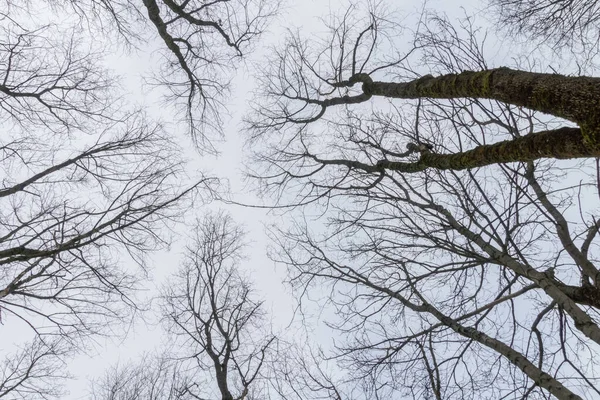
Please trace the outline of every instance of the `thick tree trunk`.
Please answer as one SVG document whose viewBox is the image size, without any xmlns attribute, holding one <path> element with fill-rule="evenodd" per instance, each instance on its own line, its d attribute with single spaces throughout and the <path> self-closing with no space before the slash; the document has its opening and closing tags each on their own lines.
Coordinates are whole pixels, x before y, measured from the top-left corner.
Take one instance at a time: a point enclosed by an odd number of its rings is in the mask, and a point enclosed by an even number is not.
<svg viewBox="0 0 600 400">
<path fill-rule="evenodd" d="M 356 80 L 363 81 L 363 91 L 368 95 L 396 98 L 461 98 L 466 97 L 491 99 L 539 111 L 576 122 L 581 128 L 584 142 L 591 150 L 600 150 L 600 78 L 588 77 L 570 77 L 554 74 L 545 74 L 514 70 L 507 68 L 499 68 L 477 72 L 467 71 L 457 74 L 451 74 L 435 77 L 429 75 L 413 81 L 400 83 L 378 82 L 360 77 Z"/>
<path fill-rule="evenodd" d="M 460 170 L 485 166 L 500 163 L 533 161 L 542 158 L 569 159 L 579 158 L 600 157 L 600 149 L 591 149 L 584 144 L 580 128 L 561 128 L 556 130 L 537 132 L 513 140 L 509 140 L 489 145 L 482 145 L 470 150 L 454 154 L 438 154 L 427 151 L 422 151 L 420 159 L 416 162 L 406 162 L 380 161 L 377 165 L 382 168 L 407 173 L 416 172 L 431 168 L 443 170 Z"/>
<path fill-rule="evenodd" d="M 453 154 L 437 154 L 426 149 L 422 150 L 419 160 L 406 162 L 398 161 L 381 160 L 374 165 L 343 159 L 322 159 L 312 155 L 307 156 L 324 165 L 343 165 L 348 167 L 376 173 L 384 170 L 397 171 L 403 173 L 415 173 L 431 168 L 442 170 L 461 170 L 486 166 L 499 163 L 520 162 L 532 161 L 543 158 L 566 159 L 600 157 L 600 150 L 591 150 L 584 143 L 580 128 L 566 128 L 538 132 L 515 139 L 504 141 L 489 145 L 482 145 L 470 150 Z"/>
<path fill-rule="evenodd" d="M 216 370 L 216 376 L 217 384 L 222 396 L 222 400 L 235 400 L 229 389 L 228 385 L 227 372 L 224 368 L 220 366 L 220 368 Z"/>
</svg>

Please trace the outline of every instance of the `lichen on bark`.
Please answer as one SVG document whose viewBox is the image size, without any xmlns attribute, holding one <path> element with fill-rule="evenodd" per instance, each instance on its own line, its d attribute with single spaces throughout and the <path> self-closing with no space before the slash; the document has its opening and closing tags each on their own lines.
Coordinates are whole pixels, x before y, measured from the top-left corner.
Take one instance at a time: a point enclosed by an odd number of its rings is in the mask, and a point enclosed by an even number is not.
<svg viewBox="0 0 600 400">
<path fill-rule="evenodd" d="M 518 138 L 489 145 L 482 145 L 470 150 L 459 153 L 449 154 L 439 154 L 426 150 L 422 150 L 419 160 L 415 162 L 380 161 L 377 166 L 384 169 L 408 173 L 418 172 L 430 168 L 445 170 L 460 170 L 501 163 L 531 161 L 541 158 L 569 159 L 578 158 L 600 157 L 600 151 L 589 148 L 583 141 L 581 129 L 565 127 L 554 130 L 537 132 Z"/>
<path fill-rule="evenodd" d="M 569 120 L 578 124 L 581 129 L 583 141 L 590 151 L 600 151 L 600 78 L 590 77 L 572 77 L 563 75 L 539 73 L 515 70 L 508 68 L 498 68 L 482 71 L 466 71 L 456 74 L 450 74 L 434 77 L 429 75 L 412 81 L 399 83 L 374 81 L 363 85 L 370 95 L 404 99 L 427 98 L 485 98 L 531 109 Z"/>
</svg>

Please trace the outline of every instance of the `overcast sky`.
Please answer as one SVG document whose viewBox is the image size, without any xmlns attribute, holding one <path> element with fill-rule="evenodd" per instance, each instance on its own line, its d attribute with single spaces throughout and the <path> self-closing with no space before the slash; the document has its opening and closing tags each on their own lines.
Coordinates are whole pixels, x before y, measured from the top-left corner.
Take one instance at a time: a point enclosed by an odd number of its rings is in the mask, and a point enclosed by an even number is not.
<svg viewBox="0 0 600 400">
<path fill-rule="evenodd" d="M 242 268 L 250 271 L 259 293 L 265 301 L 276 331 L 285 332 L 292 319 L 294 302 L 282 281 L 285 276 L 284 271 L 267 258 L 266 251 L 268 243 L 264 230 L 265 226 L 274 223 L 285 223 L 287 214 L 277 213 L 214 202 L 210 205 L 196 211 L 200 216 L 208 209 L 223 209 L 230 213 L 236 222 L 245 226 L 251 244 L 247 251 L 248 257 Z M 233 82 L 231 96 L 226 103 L 230 112 L 230 118 L 225 118 L 225 141 L 217 146 L 221 153 L 218 157 L 200 156 L 192 152 L 188 155 L 194 159 L 189 167 L 201 170 L 229 180 L 232 198 L 243 203 L 261 204 L 261 200 L 255 197 L 243 179 L 245 154 L 241 119 L 247 112 L 253 86 L 252 71 L 242 66 Z M 131 328 L 126 338 L 111 339 L 100 342 L 90 354 L 78 357 L 70 363 L 70 370 L 76 378 L 68 386 L 70 393 L 69 400 L 86 399 L 90 380 L 103 374 L 108 367 L 139 358 L 145 352 L 150 352 L 162 346 L 167 338 L 161 331 L 161 327 L 138 320 Z M 347 1 L 287 0 L 279 17 L 271 24 L 270 31 L 259 43 L 257 49 L 248 57 L 248 65 L 261 62 L 270 45 L 281 40 L 286 29 L 297 27 L 306 35 L 310 33 L 317 35 L 324 30 L 320 18 L 345 9 Z M 119 54 L 108 58 L 109 65 L 124 77 L 128 88 L 136 102 L 145 102 L 160 115 L 161 110 L 155 93 L 144 90 L 140 82 L 152 60 L 152 47 L 129 55 Z M 148 290 L 150 296 L 153 291 L 152 285 L 158 286 L 176 269 L 185 240 L 182 238 L 174 244 L 170 252 L 163 252 L 153 255 L 151 262 L 154 280 Z M 427 7 L 447 13 L 450 17 L 461 18 L 467 15 L 479 14 L 478 22 L 484 26 L 486 22 L 480 12 L 480 3 L 476 1 L 452 1 L 435 0 L 427 2 Z M 415 23 L 422 6 L 422 2 L 389 0 L 387 4 L 398 9 L 401 15 L 408 15 L 406 22 L 409 26 Z M 320 333 L 322 337 L 316 339 L 323 343 L 330 341 L 331 337 L 324 326 L 313 327 L 316 336 Z M 157 321 L 149 313 L 148 321 Z M 183 134 L 180 140 L 188 140 Z"/>
<path fill-rule="evenodd" d="M 290 322 L 293 312 L 293 301 L 288 291 L 281 282 L 285 272 L 266 257 L 267 241 L 263 226 L 275 223 L 285 223 L 287 215 L 254 208 L 246 208 L 215 202 L 195 211 L 200 216 L 209 209 L 223 209 L 230 213 L 237 222 L 245 227 L 251 244 L 247 250 L 248 258 L 242 267 L 250 271 L 259 293 L 266 301 L 266 309 L 272 317 L 275 330 L 283 331 Z M 245 154 L 241 118 L 248 110 L 247 104 L 254 84 L 251 71 L 242 67 L 233 82 L 232 96 L 226 101 L 231 115 L 225 118 L 225 141 L 218 145 L 221 153 L 217 158 L 210 156 L 201 157 L 190 150 L 190 169 L 202 170 L 228 180 L 232 191 L 232 198 L 245 203 L 260 204 L 261 200 L 255 197 L 243 180 Z M 71 400 L 87 398 L 88 379 L 100 376 L 110 365 L 135 359 L 145 352 L 151 352 L 165 340 L 160 328 L 139 320 L 131 328 L 126 338 L 101 341 L 89 354 L 78 357 L 70 363 L 70 370 L 77 378 L 68 385 Z M 261 62 L 269 45 L 281 40 L 286 28 L 298 27 L 307 35 L 311 32 L 317 34 L 323 30 L 318 18 L 345 8 L 346 1 L 286 0 L 280 17 L 272 23 L 270 31 L 259 44 L 257 50 L 251 54 L 248 64 Z M 140 78 L 153 60 L 151 47 L 128 55 L 115 55 L 108 58 L 109 65 L 123 76 L 132 99 L 138 102 L 147 102 L 157 115 L 161 113 L 156 97 L 142 89 Z M 161 252 L 153 255 L 151 263 L 154 282 L 148 286 L 148 295 L 152 294 L 154 286 L 160 286 L 161 282 L 177 269 L 184 238 L 174 244 L 170 252 Z M 432 0 L 427 2 L 427 6 L 446 13 L 454 18 L 475 14 L 477 23 L 485 26 L 486 14 L 481 12 L 479 1 L 452 1 Z M 412 18 L 405 21 L 408 25 L 413 24 L 422 6 L 422 2 L 388 0 L 389 4 Z M 502 65 L 507 53 L 506 49 L 515 43 L 505 44 L 490 37 L 490 46 L 496 46 L 496 52 L 489 54 L 490 64 Z M 19 338 L 19 333 L 4 325 L 3 337 Z M 321 338 L 325 343 L 330 337 Z M 181 141 L 188 140 L 182 134 Z M 181 232 L 185 231 L 185 227 L 179 227 Z M 150 314 L 148 321 L 154 320 Z"/>
</svg>

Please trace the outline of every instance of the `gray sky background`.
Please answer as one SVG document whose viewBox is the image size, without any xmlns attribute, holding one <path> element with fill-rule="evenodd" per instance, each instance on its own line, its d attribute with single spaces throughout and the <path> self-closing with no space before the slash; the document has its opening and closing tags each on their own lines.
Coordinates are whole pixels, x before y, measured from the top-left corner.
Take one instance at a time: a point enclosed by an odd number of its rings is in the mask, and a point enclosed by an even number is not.
<svg viewBox="0 0 600 400">
<path fill-rule="evenodd" d="M 282 283 L 286 273 L 265 256 L 268 240 L 264 231 L 264 225 L 286 222 L 287 215 L 254 208 L 251 209 L 216 202 L 195 211 L 200 216 L 208 209 L 222 209 L 231 214 L 235 221 L 246 228 L 250 245 L 247 250 L 248 257 L 242 268 L 250 272 L 259 293 L 265 300 L 266 308 L 273 321 L 275 331 L 290 334 L 298 327 L 286 328 L 292 319 L 294 302 L 288 290 Z M 232 84 L 232 94 L 226 102 L 231 118 L 225 116 L 225 141 L 217 146 L 221 153 L 218 157 L 206 156 L 200 157 L 194 152 L 190 152 L 190 157 L 194 159 L 189 166 L 228 180 L 232 191 L 232 198 L 238 201 L 257 204 L 261 202 L 246 186 L 243 179 L 244 139 L 241 119 L 247 111 L 254 83 L 251 70 L 242 66 Z M 110 366 L 138 359 L 144 352 L 150 352 L 163 345 L 166 338 L 159 325 L 150 325 L 138 320 L 125 339 L 111 339 L 100 343 L 90 355 L 83 355 L 70 362 L 70 371 L 77 378 L 68 385 L 70 393 L 69 400 L 87 399 L 89 380 L 101 376 Z M 321 18 L 333 12 L 343 12 L 349 3 L 343 0 L 328 1 L 316 0 L 288 0 L 283 3 L 282 13 L 271 25 L 269 31 L 259 42 L 256 50 L 247 59 L 247 65 L 262 62 L 269 46 L 280 41 L 287 29 L 300 28 L 304 35 L 323 33 Z M 140 78 L 144 75 L 152 61 L 151 47 L 144 52 L 137 52 L 129 56 L 115 55 L 106 62 L 121 76 L 137 102 L 143 100 L 157 112 L 161 112 L 158 103 L 158 93 L 146 91 L 140 85 Z M 171 274 L 176 271 L 185 239 L 183 238 L 174 244 L 170 252 L 161 252 L 152 256 L 154 285 L 158 286 Z M 478 12 L 478 1 L 450 1 L 435 0 L 427 2 L 427 7 L 446 13 L 451 17 L 461 18 Z M 398 10 L 400 15 L 411 15 L 406 21 L 408 25 L 414 25 L 423 4 L 419 1 L 388 0 L 387 5 Z M 326 328 L 315 317 L 314 339 L 325 345 L 331 341 L 331 336 Z M 484 18 L 478 18 L 479 24 L 485 24 Z M 190 140 L 182 134 L 180 141 Z M 150 286 L 149 295 L 154 290 Z M 168 115 L 162 115 L 168 121 Z"/>
<path fill-rule="evenodd" d="M 265 210 L 230 206 L 216 202 L 194 211 L 199 217 L 209 209 L 223 209 L 230 213 L 236 222 L 246 227 L 250 244 L 247 250 L 248 258 L 242 267 L 252 275 L 257 290 L 266 301 L 266 310 L 270 313 L 276 332 L 285 331 L 285 327 L 290 323 L 293 311 L 293 300 L 281 282 L 285 272 L 266 257 L 266 249 L 268 242 L 264 232 L 264 226 L 273 223 L 285 223 L 288 217 L 284 214 L 269 213 Z M 216 158 L 209 156 L 200 157 L 191 150 L 189 156 L 194 159 L 190 164 L 190 170 L 201 170 L 229 180 L 233 198 L 241 202 L 256 203 L 260 202 L 243 183 L 244 142 L 241 119 L 248 110 L 247 106 L 254 83 L 249 69 L 241 68 L 233 82 L 231 96 L 227 101 L 230 117 L 224 116 L 226 141 L 218 145 L 221 155 Z M 86 355 L 80 356 L 70 362 L 69 369 L 76 378 L 68 386 L 70 393 L 69 400 L 87 399 L 88 380 L 102 375 L 106 369 L 118 362 L 125 363 L 140 357 L 145 352 L 151 352 L 165 340 L 160 327 L 145 324 L 141 319 L 132 326 L 127 337 L 101 341 Z M 316 34 L 323 30 L 318 17 L 345 9 L 346 1 L 286 0 L 280 17 L 271 24 L 270 31 L 260 42 L 256 51 L 251 54 L 247 64 L 260 63 L 269 45 L 281 39 L 286 28 L 299 27 L 306 36 L 310 31 Z M 140 78 L 152 62 L 152 47 L 127 55 L 115 55 L 108 57 L 107 62 L 116 72 L 124 77 L 124 82 L 133 99 L 137 102 L 145 101 L 153 112 L 161 113 L 163 109 L 157 105 L 157 93 L 143 91 Z M 170 251 L 154 254 L 151 258 L 153 281 L 148 288 L 149 296 L 154 292 L 153 286 L 158 286 L 177 269 L 184 241 L 177 240 Z M 452 19 L 475 14 L 477 25 L 485 25 L 486 13 L 480 12 L 480 3 L 476 1 L 453 1 L 431 0 L 426 7 L 447 13 Z M 492 66 L 513 64 L 512 60 L 506 60 L 508 52 L 514 50 L 515 43 L 505 43 L 490 36 L 487 43 L 495 51 L 487 54 Z M 388 5 L 413 16 L 405 21 L 412 26 L 423 4 L 419 1 L 387 0 Z M 23 339 L 21 332 L 10 326 L 0 326 L 3 340 L 0 348 L 6 350 L 10 347 L 7 343 L 14 345 Z M 314 338 L 325 344 L 331 337 L 325 335 Z M 554 65 L 567 62 L 553 59 Z M 179 140 L 184 141 L 189 140 L 182 134 Z M 316 334 L 324 332 L 323 328 L 315 330 Z M 186 220 L 191 221 L 195 217 L 191 215 Z M 185 232 L 185 227 L 179 227 L 181 232 Z M 162 115 L 164 119 L 168 120 L 168 115 Z"/>
</svg>

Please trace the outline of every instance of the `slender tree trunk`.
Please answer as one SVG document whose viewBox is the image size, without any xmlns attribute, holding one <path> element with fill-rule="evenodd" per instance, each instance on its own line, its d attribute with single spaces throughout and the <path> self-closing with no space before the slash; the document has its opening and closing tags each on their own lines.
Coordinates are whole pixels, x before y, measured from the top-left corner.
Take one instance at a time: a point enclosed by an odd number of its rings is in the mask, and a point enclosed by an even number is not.
<svg viewBox="0 0 600 400">
<path fill-rule="evenodd" d="M 582 400 L 582 398 L 563 385 L 560 381 L 536 366 L 528 360 L 526 356 L 500 341 L 474 328 L 463 326 L 440 312 L 432 306 L 427 303 L 424 305 L 432 315 L 436 316 L 441 322 L 463 336 L 474 340 L 506 357 L 510 362 L 518 368 L 539 386 L 547 390 L 558 399 L 563 400 Z"/>
<path fill-rule="evenodd" d="M 501 354 L 539 386 L 547 390 L 558 399 L 563 400 L 582 400 L 582 398 L 563 385 L 561 382 L 535 365 L 523 354 L 502 342 L 474 328 L 462 325 L 458 321 L 447 316 L 425 300 L 418 292 L 415 292 L 416 296 L 421 300 L 421 304 L 416 304 L 404 297 L 399 293 L 373 283 L 367 277 L 361 282 L 368 287 L 386 294 L 397 300 L 406 307 L 418 313 L 429 313 L 439 320 L 442 324 L 450 328 L 462 336 L 473 340 Z"/>
</svg>

